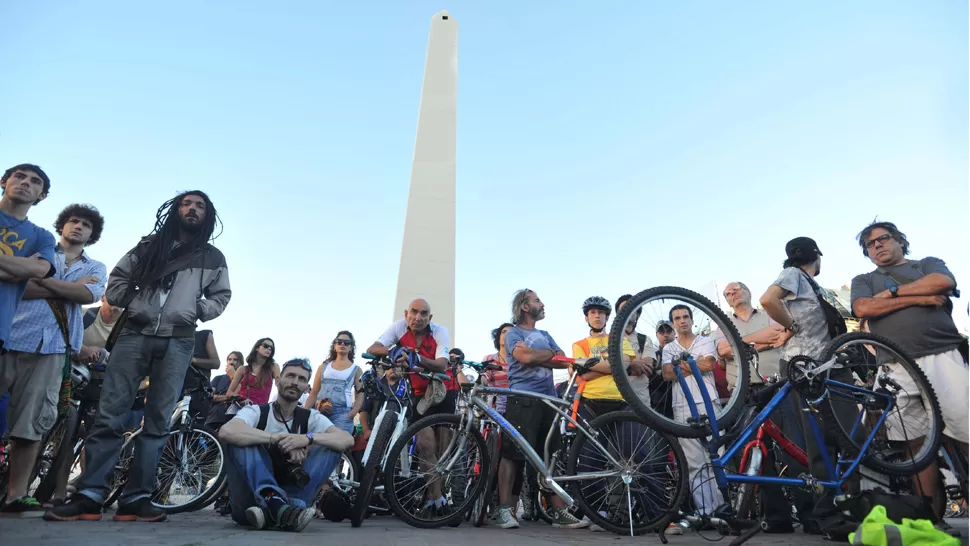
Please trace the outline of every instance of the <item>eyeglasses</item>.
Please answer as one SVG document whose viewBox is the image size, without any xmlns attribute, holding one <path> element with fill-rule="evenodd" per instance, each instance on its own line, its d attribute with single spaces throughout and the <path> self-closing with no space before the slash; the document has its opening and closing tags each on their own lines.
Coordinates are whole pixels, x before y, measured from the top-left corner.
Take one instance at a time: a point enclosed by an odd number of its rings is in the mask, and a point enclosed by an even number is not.
<svg viewBox="0 0 970 546">
<path fill-rule="evenodd" d="M 870 240 L 865 243 L 865 248 L 870 249 L 874 247 L 877 242 L 881 244 L 885 244 L 894 237 L 890 234 L 885 234 L 878 237 L 874 238 Z"/>
<path fill-rule="evenodd" d="M 342 339 L 336 339 L 333 344 L 340 345 L 353 345 L 353 341 L 352 340 Z"/>
<path fill-rule="evenodd" d="M 274 347 L 272 344 L 266 343 L 265 342 L 260 345 L 261 348 L 268 349 L 272 350 Z"/>
</svg>

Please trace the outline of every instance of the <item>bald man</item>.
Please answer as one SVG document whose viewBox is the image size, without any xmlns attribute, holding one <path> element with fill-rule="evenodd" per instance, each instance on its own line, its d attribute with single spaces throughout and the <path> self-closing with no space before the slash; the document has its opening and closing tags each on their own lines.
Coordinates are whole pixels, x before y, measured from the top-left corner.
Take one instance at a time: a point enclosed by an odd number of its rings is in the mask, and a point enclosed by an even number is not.
<svg viewBox="0 0 970 546">
<path fill-rule="evenodd" d="M 449 333 L 447 328 L 432 322 L 431 306 L 423 299 L 415 299 L 404 311 L 404 317 L 392 323 L 378 339 L 366 352 L 379 356 L 387 356 L 395 348 L 405 349 L 405 354 L 400 355 L 394 350 L 400 363 L 407 365 L 406 353 L 418 354 L 416 366 L 429 371 L 446 373 L 450 379 L 443 381 L 446 389 L 444 398 L 434 406 L 426 407 L 420 403 L 429 387 L 429 381 L 416 375 L 411 375 L 410 380 L 415 399 L 415 408 L 425 410 L 411 420 L 438 414 L 454 414 L 456 410 L 459 386 L 449 365 Z M 427 427 L 418 434 L 416 447 L 421 455 L 421 460 L 428 462 L 421 466 L 432 466 L 437 460 L 437 454 L 447 445 L 450 438 L 447 430 L 438 430 L 437 449 L 435 449 L 436 439 L 433 430 Z M 437 519 L 451 514 L 451 508 L 442 490 L 441 480 L 435 480 L 429 483 L 425 509 L 429 518 Z"/>
</svg>

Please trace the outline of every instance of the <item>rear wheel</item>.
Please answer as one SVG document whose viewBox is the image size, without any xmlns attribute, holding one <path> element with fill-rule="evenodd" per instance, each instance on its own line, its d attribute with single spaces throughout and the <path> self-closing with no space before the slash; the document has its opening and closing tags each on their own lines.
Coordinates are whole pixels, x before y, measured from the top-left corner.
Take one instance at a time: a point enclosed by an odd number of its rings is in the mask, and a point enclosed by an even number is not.
<svg viewBox="0 0 970 546">
<path fill-rule="evenodd" d="M 52 444 L 43 446 L 44 451 L 50 450 L 53 457 L 50 462 L 50 466 L 41 478 L 34 495 L 35 499 L 42 503 L 50 500 L 55 491 L 58 474 L 63 465 L 72 465 L 80 452 L 80 443 L 79 439 L 80 419 L 77 408 L 71 405 L 65 417 L 57 422 L 51 438 Z M 45 457 L 47 453 L 41 452 L 40 457 Z"/>
<path fill-rule="evenodd" d="M 152 504 L 170 514 L 197 510 L 213 502 L 218 494 L 225 485 L 226 479 L 226 467 L 225 453 L 214 433 L 204 428 L 178 429 L 170 433 L 166 443 L 161 452 L 155 474 L 155 487 L 151 499 Z"/>
<path fill-rule="evenodd" d="M 482 493 L 475 502 L 472 508 L 470 519 L 475 527 L 480 527 L 486 524 L 490 516 L 490 509 L 497 484 L 498 468 L 500 460 L 499 453 L 499 439 L 501 435 L 497 427 L 489 427 L 486 432 L 486 448 L 490 464 L 486 467 L 482 467 L 481 476 L 485 483 Z"/>
<path fill-rule="evenodd" d="M 855 457 L 871 437 L 861 464 L 873 470 L 893 476 L 912 476 L 937 460 L 943 426 L 942 416 L 934 390 L 919 366 L 894 343 L 883 337 L 864 332 L 853 332 L 836 337 L 826 347 L 818 362 L 825 363 L 835 359 L 837 367 L 825 371 L 825 399 L 817 405 L 824 421 L 835 435 L 847 457 Z M 794 369 L 789 372 L 795 378 L 800 371 Z"/>
</svg>

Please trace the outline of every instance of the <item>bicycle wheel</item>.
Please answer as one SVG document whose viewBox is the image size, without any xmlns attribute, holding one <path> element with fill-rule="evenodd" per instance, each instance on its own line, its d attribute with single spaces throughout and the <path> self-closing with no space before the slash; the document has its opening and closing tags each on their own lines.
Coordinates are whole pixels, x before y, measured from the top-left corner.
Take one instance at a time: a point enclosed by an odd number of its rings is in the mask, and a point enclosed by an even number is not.
<svg viewBox="0 0 970 546">
<path fill-rule="evenodd" d="M 382 471 L 381 464 L 399 417 L 395 412 L 387 412 L 379 425 L 379 429 L 371 433 L 374 440 L 368 459 L 364 464 L 359 487 L 357 488 L 355 501 L 350 516 L 352 527 L 360 527 L 368 511 L 370 501 L 378 474 Z"/>
<path fill-rule="evenodd" d="M 151 499 L 153 505 L 169 514 L 173 514 L 197 510 L 214 501 L 220 489 L 226 484 L 226 463 L 224 450 L 213 432 L 202 428 L 173 430 L 168 436 L 167 441 L 160 454 L 155 473 L 155 485 Z"/>
<path fill-rule="evenodd" d="M 486 466 L 480 466 L 481 478 L 486 484 L 472 507 L 470 519 L 475 527 L 480 527 L 486 524 L 489 518 L 489 513 L 497 483 L 499 460 L 499 441 L 500 433 L 497 427 L 492 427 L 487 430 L 486 447 L 490 464 Z"/>
<path fill-rule="evenodd" d="M 105 508 L 109 507 L 119 499 L 127 483 L 129 470 L 134 461 L 134 433 L 125 432 L 125 441 L 113 471 L 109 479 L 109 493 L 106 497 L 104 505 Z"/>
<path fill-rule="evenodd" d="M 463 417 L 455 414 L 447 415 L 442 414 L 424 418 L 408 427 L 390 450 L 385 475 L 385 496 L 393 512 L 401 519 L 413 527 L 429 529 L 460 522 L 466 512 L 482 492 L 485 482 L 475 470 L 476 465 L 488 467 L 491 463 L 485 441 L 477 430 L 467 431 L 463 425 Z M 436 438 L 444 438 L 447 431 L 451 436 L 446 451 L 435 457 L 427 457 L 418 446 L 418 436 L 425 431 L 435 435 L 435 446 L 439 445 Z M 439 488 L 448 503 L 444 506 L 436 506 L 430 502 Z"/>
<path fill-rule="evenodd" d="M 591 477 L 571 482 L 577 503 L 585 515 L 594 523 L 605 529 L 617 534 L 633 533 L 638 535 L 665 525 L 676 513 L 687 494 L 688 486 L 687 462 L 680 444 L 675 438 L 650 428 L 647 420 L 632 412 L 618 411 L 599 416 L 589 424 L 589 432 L 619 465 L 612 465 L 604 452 L 591 442 L 585 434 L 578 434 L 573 443 L 567 467 L 567 476 L 591 475 Z M 598 478 L 593 475 L 605 472 L 617 472 L 616 476 Z"/>
<path fill-rule="evenodd" d="M 43 475 L 34 493 L 34 498 L 39 502 L 43 503 L 51 499 L 56 487 L 57 477 L 62 466 L 73 462 L 76 457 L 76 445 L 78 441 L 78 432 L 80 428 L 80 416 L 75 406 L 71 405 L 63 419 L 59 419 L 55 427 L 53 436 L 59 436 L 53 451 L 53 458 L 48 469 Z M 41 457 L 46 454 L 42 452 Z"/>
<path fill-rule="evenodd" d="M 665 382 L 661 389 L 651 389 L 647 394 L 645 378 L 631 378 L 623 361 L 625 353 L 623 347 L 628 325 L 635 328 L 638 321 L 645 317 L 651 329 L 661 322 L 668 322 L 674 308 L 679 305 L 687 306 L 695 340 L 691 347 L 681 347 L 682 351 L 677 350 L 676 341 L 669 345 L 670 354 L 702 350 L 718 359 L 717 343 L 724 342 L 735 358 L 717 363 L 724 372 L 726 384 L 718 386 L 713 372 L 702 374 L 714 408 L 713 420 L 717 423 L 719 430 L 723 430 L 737 418 L 743 408 L 750 380 L 753 352 L 743 341 L 734 324 L 715 304 L 700 294 L 678 287 L 661 286 L 640 292 L 624 304 L 614 320 L 609 339 L 609 357 L 613 377 L 619 390 L 632 410 L 654 428 L 677 437 L 699 438 L 711 435 L 708 427 L 696 422 L 690 423 L 675 419 L 669 408 L 693 399 L 699 414 L 706 414 L 706 409 L 701 397 L 692 395 L 690 389 L 698 389 L 691 374 L 685 374 L 688 391 L 676 380 Z M 661 365 L 656 363 L 654 373 L 662 373 Z"/>
<path fill-rule="evenodd" d="M 942 415 L 934 390 L 919 366 L 894 343 L 885 338 L 867 332 L 852 332 L 837 337 L 826 346 L 818 362 L 826 363 L 834 358 L 839 367 L 826 370 L 826 400 L 818 405 L 823 420 L 834 433 L 846 458 L 856 456 L 868 438 L 872 439 L 860 464 L 873 470 L 893 476 L 910 476 L 924 469 L 937 459 L 943 426 Z M 850 381 L 863 388 L 868 390 L 860 391 L 849 387 Z M 900 446 L 909 446 L 904 456 L 900 456 Z M 875 430 L 884 415 L 882 429 Z M 917 442 L 921 445 L 914 451 Z"/>
</svg>

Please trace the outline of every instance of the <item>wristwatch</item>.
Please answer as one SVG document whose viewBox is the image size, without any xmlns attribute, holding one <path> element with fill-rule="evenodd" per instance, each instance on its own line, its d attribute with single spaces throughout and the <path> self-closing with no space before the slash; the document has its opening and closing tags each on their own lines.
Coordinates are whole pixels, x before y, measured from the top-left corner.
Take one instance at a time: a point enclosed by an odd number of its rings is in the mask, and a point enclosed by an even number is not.
<svg viewBox="0 0 970 546">
<path fill-rule="evenodd" d="M 311 445 L 313 444 L 314 436 L 313 432 L 307 432 L 306 435 L 309 441 L 309 444 L 307 445 Z"/>
<path fill-rule="evenodd" d="M 892 298 L 894 298 L 898 297 L 898 285 L 894 284 L 892 284 L 888 289 L 890 293 Z"/>
<path fill-rule="evenodd" d="M 790 327 L 786 328 L 786 330 L 791 332 L 793 335 L 797 335 L 800 330 L 800 327 L 797 322 L 793 322 Z"/>
</svg>

